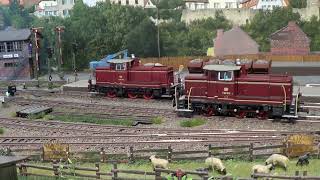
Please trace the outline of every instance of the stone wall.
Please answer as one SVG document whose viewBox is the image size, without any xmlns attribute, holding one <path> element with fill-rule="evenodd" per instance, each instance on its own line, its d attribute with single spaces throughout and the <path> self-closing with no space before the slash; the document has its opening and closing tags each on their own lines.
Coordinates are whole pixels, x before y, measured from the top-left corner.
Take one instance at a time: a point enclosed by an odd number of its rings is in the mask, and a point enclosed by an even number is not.
<svg viewBox="0 0 320 180">
<path fill-rule="evenodd" d="M 233 24 L 238 25 L 242 25 L 247 23 L 245 22 L 250 22 L 255 15 L 260 10 L 246 9 L 201 9 L 199 10 L 183 10 L 182 14 L 181 21 L 185 21 L 188 24 L 194 20 L 205 19 L 210 17 L 214 18 L 217 11 L 221 11 L 227 19 L 231 21 Z M 307 8 L 299 9 L 293 9 L 293 11 L 298 13 L 300 14 L 302 19 L 304 20 L 308 20 L 313 16 L 320 17 L 320 13 L 319 9 L 320 5 L 320 0 L 308 0 L 308 4 Z"/>
</svg>

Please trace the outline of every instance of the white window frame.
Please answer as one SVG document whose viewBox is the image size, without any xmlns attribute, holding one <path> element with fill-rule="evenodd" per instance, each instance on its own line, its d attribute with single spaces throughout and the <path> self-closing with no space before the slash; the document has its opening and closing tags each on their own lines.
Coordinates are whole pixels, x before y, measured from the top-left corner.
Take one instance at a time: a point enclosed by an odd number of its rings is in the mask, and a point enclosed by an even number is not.
<svg viewBox="0 0 320 180">
<path fill-rule="evenodd" d="M 232 71 L 220 71 L 222 72 L 218 72 L 218 80 L 223 81 L 232 81 L 234 76 L 234 72 Z M 231 72 L 231 77 L 227 79 L 223 78 L 222 80 L 220 77 L 221 73 L 225 73 L 226 72 Z"/>
<path fill-rule="evenodd" d="M 126 70 L 126 66 L 125 63 L 116 63 L 116 65 L 115 69 L 118 71 Z"/>
</svg>

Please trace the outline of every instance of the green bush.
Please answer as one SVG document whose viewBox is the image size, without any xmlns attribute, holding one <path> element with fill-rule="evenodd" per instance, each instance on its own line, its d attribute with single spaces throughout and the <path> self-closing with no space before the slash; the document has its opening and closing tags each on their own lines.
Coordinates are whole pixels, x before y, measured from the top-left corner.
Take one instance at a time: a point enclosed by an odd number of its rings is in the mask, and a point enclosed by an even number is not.
<svg viewBox="0 0 320 180">
<path fill-rule="evenodd" d="M 0 128 L 0 134 L 3 134 L 4 133 L 4 129 L 2 128 Z"/>
<path fill-rule="evenodd" d="M 163 118 L 161 117 L 156 117 L 152 119 L 152 123 L 155 124 L 162 124 L 163 122 Z"/>
<path fill-rule="evenodd" d="M 181 127 L 191 127 L 200 126 L 206 123 L 206 120 L 198 118 L 194 118 L 196 119 L 185 120 L 181 121 L 180 124 Z"/>
</svg>

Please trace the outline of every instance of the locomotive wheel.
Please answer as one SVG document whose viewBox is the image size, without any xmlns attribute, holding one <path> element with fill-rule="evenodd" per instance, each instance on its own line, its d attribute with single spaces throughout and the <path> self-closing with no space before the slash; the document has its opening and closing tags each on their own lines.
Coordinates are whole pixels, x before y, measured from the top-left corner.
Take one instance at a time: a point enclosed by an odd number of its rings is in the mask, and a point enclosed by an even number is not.
<svg viewBox="0 0 320 180">
<path fill-rule="evenodd" d="M 144 95 L 143 93 L 143 98 L 147 100 L 149 100 L 153 98 L 153 94 L 152 91 L 145 91 Z"/>
<path fill-rule="evenodd" d="M 211 116 L 215 115 L 214 112 L 214 108 L 210 107 L 208 107 L 205 109 L 204 110 L 203 114 L 208 117 Z"/>
<path fill-rule="evenodd" d="M 139 96 L 138 95 L 131 92 L 128 92 L 127 94 L 130 99 L 135 99 Z"/>
<path fill-rule="evenodd" d="M 267 112 L 263 111 L 261 112 L 259 112 L 257 116 L 257 118 L 263 120 L 267 119 Z"/>
<path fill-rule="evenodd" d="M 243 111 L 239 111 L 237 115 L 236 116 L 237 118 L 242 119 L 246 117 L 246 112 Z"/>
<path fill-rule="evenodd" d="M 116 96 L 116 92 L 112 90 L 113 91 L 108 91 L 106 95 L 108 96 L 106 97 L 115 98 Z"/>
</svg>

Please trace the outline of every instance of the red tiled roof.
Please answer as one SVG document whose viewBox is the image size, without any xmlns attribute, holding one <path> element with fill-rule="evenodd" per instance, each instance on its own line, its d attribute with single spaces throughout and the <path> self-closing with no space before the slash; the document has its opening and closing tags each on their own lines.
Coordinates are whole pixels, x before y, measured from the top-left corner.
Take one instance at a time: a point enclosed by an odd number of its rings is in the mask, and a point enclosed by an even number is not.
<svg viewBox="0 0 320 180">
<path fill-rule="evenodd" d="M 236 26 L 230 30 L 223 33 L 223 32 L 218 30 L 217 36 L 215 39 L 214 43 L 214 47 L 215 55 L 217 56 L 232 55 L 251 54 L 255 54 L 259 53 L 259 45 L 245 32 L 240 28 L 240 27 Z"/>
</svg>

